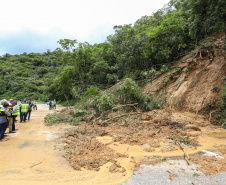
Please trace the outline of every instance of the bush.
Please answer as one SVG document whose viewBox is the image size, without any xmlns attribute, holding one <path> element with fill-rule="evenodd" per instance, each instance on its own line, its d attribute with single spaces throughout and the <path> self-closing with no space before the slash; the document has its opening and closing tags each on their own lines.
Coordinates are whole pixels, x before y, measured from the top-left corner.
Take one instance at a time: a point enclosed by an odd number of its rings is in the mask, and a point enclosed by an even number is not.
<svg viewBox="0 0 226 185">
<path fill-rule="evenodd" d="M 55 113 L 51 114 L 47 114 L 45 117 L 45 121 L 48 126 L 50 126 L 54 124 L 59 123 L 63 121 L 59 114 Z"/>
<path fill-rule="evenodd" d="M 144 100 L 144 96 L 143 96 L 141 88 L 136 84 L 136 82 L 129 78 L 126 79 L 126 80 L 121 86 L 118 93 L 120 97 L 120 101 L 124 103 L 142 103 Z"/>
<path fill-rule="evenodd" d="M 87 115 L 89 113 L 87 111 L 79 109 L 77 109 L 73 111 L 73 115 L 74 119 L 75 117 L 79 117 Z"/>
<path fill-rule="evenodd" d="M 115 103 L 114 100 L 114 98 L 113 94 L 103 94 L 105 95 L 97 96 L 95 97 L 91 105 L 91 107 L 95 109 L 96 113 L 101 113 L 108 110 L 112 108 Z"/>
<path fill-rule="evenodd" d="M 160 97 L 155 95 L 150 96 L 152 97 L 146 97 L 143 105 L 143 109 L 147 111 L 153 110 L 156 109 L 160 109 L 163 105 L 165 101 L 165 97 L 164 96 Z"/>
<path fill-rule="evenodd" d="M 84 100 L 88 100 L 89 98 L 93 98 L 92 97 L 97 95 L 101 93 L 100 92 L 97 87 L 96 87 L 92 85 L 88 88 L 87 89 L 83 94 L 83 98 Z"/>
</svg>

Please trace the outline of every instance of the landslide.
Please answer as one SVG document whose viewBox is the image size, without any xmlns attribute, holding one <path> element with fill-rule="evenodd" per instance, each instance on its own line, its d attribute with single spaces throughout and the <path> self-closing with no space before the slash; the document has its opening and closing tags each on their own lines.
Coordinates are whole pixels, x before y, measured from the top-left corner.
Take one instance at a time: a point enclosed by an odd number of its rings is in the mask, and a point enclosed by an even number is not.
<svg viewBox="0 0 226 185">
<path fill-rule="evenodd" d="M 109 172 L 126 174 L 129 170 L 138 168 L 140 159 L 146 156 L 153 156 L 148 159 L 156 161 L 155 156 L 173 156 L 187 154 L 193 154 L 189 161 L 202 166 L 200 169 L 203 173 L 208 174 L 218 173 L 226 170 L 224 166 L 226 158 L 225 147 L 225 132 L 211 124 L 209 120 L 203 117 L 205 107 L 213 100 L 219 100 L 223 91 L 223 79 L 226 73 L 225 44 L 226 36 L 224 32 L 219 35 L 208 39 L 212 42 L 205 41 L 190 54 L 177 61 L 170 71 L 164 73 L 143 88 L 143 94 L 150 96 L 157 95 L 161 97 L 162 93 L 166 97 L 166 101 L 162 109 L 158 110 L 153 110 L 149 112 L 136 114 L 139 111 L 137 107 L 130 108 L 126 107 L 105 112 L 102 122 L 96 121 L 102 116 L 88 116 L 79 124 L 65 134 L 64 138 L 66 154 L 65 156 L 71 165 L 76 170 L 83 170 L 83 169 L 99 171 L 103 165 L 110 163 Z M 207 148 L 219 152 L 224 158 L 217 159 L 210 156 L 203 156 L 198 153 Z M 216 138 L 211 137 L 213 130 L 218 134 L 223 133 L 224 137 Z M 123 83 L 116 84 L 116 90 Z M 74 111 L 65 109 L 63 112 L 72 112 Z M 213 170 L 217 166 L 217 170 Z"/>
<path fill-rule="evenodd" d="M 175 63 L 172 70 L 166 72 L 150 83 L 149 83 L 144 87 L 143 92 L 145 95 L 162 94 L 166 94 L 167 98 L 167 104 L 170 108 L 197 113 L 203 113 L 204 108 L 213 100 L 219 100 L 221 95 L 223 91 L 223 78 L 225 78 L 226 72 L 226 62 L 225 43 L 226 37 L 225 32 L 216 36 L 208 38 L 204 41 L 189 55 L 185 56 Z"/>
</svg>

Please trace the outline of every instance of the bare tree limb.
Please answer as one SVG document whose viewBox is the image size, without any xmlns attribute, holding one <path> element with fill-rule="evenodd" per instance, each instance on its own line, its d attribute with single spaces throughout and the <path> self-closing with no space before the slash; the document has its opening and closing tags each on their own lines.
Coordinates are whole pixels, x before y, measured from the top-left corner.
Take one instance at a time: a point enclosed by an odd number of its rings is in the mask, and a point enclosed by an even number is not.
<svg viewBox="0 0 226 185">
<path fill-rule="evenodd" d="M 140 112 L 135 112 L 137 113 L 132 113 L 124 114 L 117 116 L 114 117 L 107 120 L 101 123 L 104 124 L 112 120 L 126 116 L 135 115 L 140 114 L 144 114 Z"/>
</svg>

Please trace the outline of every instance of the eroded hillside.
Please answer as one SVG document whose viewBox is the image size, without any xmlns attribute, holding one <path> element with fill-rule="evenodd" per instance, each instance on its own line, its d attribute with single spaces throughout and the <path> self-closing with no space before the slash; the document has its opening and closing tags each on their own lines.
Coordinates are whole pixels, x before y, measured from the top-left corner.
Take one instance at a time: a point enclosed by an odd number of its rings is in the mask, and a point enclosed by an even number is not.
<svg viewBox="0 0 226 185">
<path fill-rule="evenodd" d="M 224 32 L 216 37 L 209 38 L 209 41 L 204 41 L 199 48 L 194 51 L 190 54 L 180 59 L 174 66 L 173 70 L 166 72 L 156 79 L 150 83 L 145 86 L 143 91 L 145 95 L 155 94 L 157 93 L 158 95 L 165 94 L 167 95 L 167 101 L 170 106 L 175 108 L 197 113 L 202 111 L 206 107 L 208 103 L 215 99 L 219 100 L 222 93 L 223 89 L 224 78 L 226 74 L 226 63 L 225 42 L 226 36 Z"/>
</svg>

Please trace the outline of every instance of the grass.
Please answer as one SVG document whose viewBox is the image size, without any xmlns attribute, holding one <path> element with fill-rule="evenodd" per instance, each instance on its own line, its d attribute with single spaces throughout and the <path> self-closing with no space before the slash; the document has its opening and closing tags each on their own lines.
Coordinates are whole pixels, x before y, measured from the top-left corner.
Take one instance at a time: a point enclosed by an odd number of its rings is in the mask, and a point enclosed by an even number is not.
<svg viewBox="0 0 226 185">
<path fill-rule="evenodd" d="M 196 177 L 200 176 L 198 173 L 194 172 L 193 176 Z"/>
<path fill-rule="evenodd" d="M 173 140 L 173 141 L 176 145 L 176 142 L 182 143 L 186 145 L 190 145 L 191 144 L 191 140 L 189 136 L 187 137 L 176 136 L 176 137 L 167 136 L 167 138 Z"/>
</svg>

